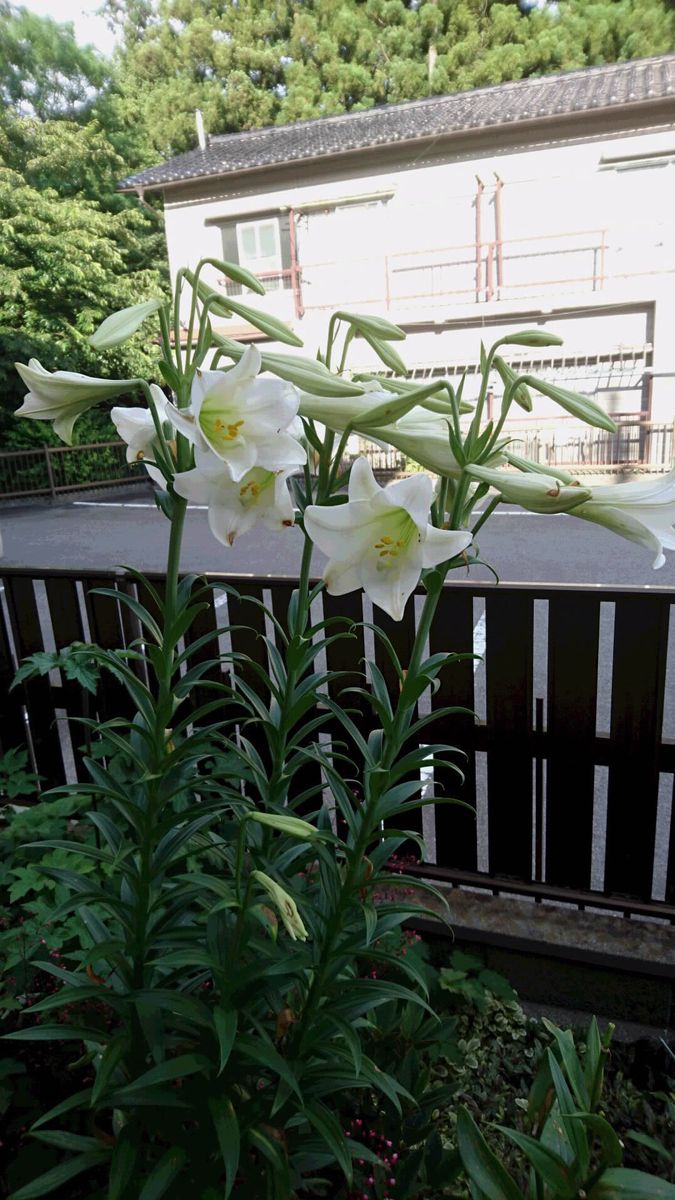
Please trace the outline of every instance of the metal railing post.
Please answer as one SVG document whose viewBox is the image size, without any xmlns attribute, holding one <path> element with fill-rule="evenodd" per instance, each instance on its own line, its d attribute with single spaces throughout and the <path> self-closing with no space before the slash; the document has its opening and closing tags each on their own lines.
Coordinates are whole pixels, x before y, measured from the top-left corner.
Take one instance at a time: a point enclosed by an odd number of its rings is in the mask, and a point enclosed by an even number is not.
<svg viewBox="0 0 675 1200">
<path fill-rule="evenodd" d="M 53 501 L 56 497 L 56 491 L 51 460 L 51 448 L 45 445 L 44 450 L 50 496 Z"/>
</svg>

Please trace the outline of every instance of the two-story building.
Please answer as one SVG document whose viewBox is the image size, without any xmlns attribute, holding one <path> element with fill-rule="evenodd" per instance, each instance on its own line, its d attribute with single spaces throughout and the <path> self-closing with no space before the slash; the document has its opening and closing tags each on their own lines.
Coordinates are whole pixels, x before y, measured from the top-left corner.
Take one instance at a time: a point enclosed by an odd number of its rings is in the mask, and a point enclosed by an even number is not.
<svg viewBox="0 0 675 1200">
<path fill-rule="evenodd" d="M 675 418 L 675 54 L 584 70 L 238 134 L 204 137 L 197 148 L 122 181 L 123 191 L 162 192 L 171 272 L 207 256 L 239 262 L 261 276 L 269 291 L 265 300 L 242 296 L 286 321 L 303 339 L 310 354 L 324 341 L 327 318 L 336 307 L 384 315 L 406 330 L 407 341 L 398 345 L 413 377 L 469 371 L 465 395 L 472 396 L 479 345 L 519 326 L 548 328 L 565 338 L 561 351 L 513 351 L 511 362 L 595 397 L 621 420 L 669 423 Z M 350 364 L 356 369 L 379 369 L 369 345 L 357 340 Z M 221 327 L 242 340 L 260 336 L 236 318 Z M 211 272 L 210 281 L 233 296 L 242 290 Z M 539 423 L 553 417 L 552 404 L 542 398 L 536 410 Z"/>
</svg>

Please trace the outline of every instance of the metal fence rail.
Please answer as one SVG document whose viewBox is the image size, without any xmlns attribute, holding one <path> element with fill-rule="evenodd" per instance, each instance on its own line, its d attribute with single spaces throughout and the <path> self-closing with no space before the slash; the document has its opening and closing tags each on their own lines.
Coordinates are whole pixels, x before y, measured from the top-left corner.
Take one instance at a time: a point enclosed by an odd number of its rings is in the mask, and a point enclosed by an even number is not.
<svg viewBox="0 0 675 1200">
<path fill-rule="evenodd" d="M 672 469 L 675 453 L 674 427 L 672 422 L 657 423 L 635 420 L 620 422 L 616 431 L 611 432 L 579 424 L 533 425 L 505 426 L 505 433 L 515 441 L 512 450 L 544 466 L 577 467 L 581 469 L 613 469 L 627 467 L 661 473 Z"/>
<path fill-rule="evenodd" d="M 466 752 L 464 785 L 451 770 L 435 767 L 434 790 L 441 795 L 459 796 L 477 811 L 438 804 L 420 824 L 428 851 L 418 870 L 465 886 L 675 920 L 675 813 L 671 814 L 675 759 L 674 648 L 668 644 L 673 589 L 602 588 L 559 585 L 458 583 L 446 586 L 430 636 L 430 651 L 473 652 L 477 625 L 485 630 L 484 666 L 468 658 L 442 671 L 438 692 L 421 698 L 421 711 L 457 704 L 475 712 L 430 724 L 424 735 L 428 742 L 447 741 Z M 9 694 L 8 688 L 17 658 L 79 639 L 115 648 L 137 637 L 126 609 L 109 597 L 91 594 L 90 588 L 104 585 L 136 592 L 136 584 L 122 572 L 30 571 L 0 567 L 0 672 L 1 738 L 4 749 L 30 741 L 36 766 L 48 785 L 86 776 L 78 746 L 84 739 L 81 726 L 72 726 L 72 742 L 62 715 L 118 716 L 129 709 L 125 691 L 107 678 L 95 700 L 56 673 L 28 682 Z M 198 653 L 210 659 L 224 645 L 215 630 L 231 622 L 231 648 L 262 662 L 266 618 L 254 601 L 265 601 L 283 623 L 294 580 L 210 575 L 211 583 L 235 585 L 243 599 L 216 592 L 214 606 L 200 614 L 194 636 L 214 634 Z M 356 622 L 372 619 L 386 632 L 405 666 L 415 631 L 415 603 L 410 601 L 403 622 L 395 623 L 355 594 L 335 599 L 322 593 L 316 620 L 342 613 Z M 354 638 L 330 644 L 327 666 L 360 677 L 364 655 L 374 654 L 394 699 L 398 686 L 378 639 L 357 624 Z M 373 722 L 366 705 L 357 719 L 365 732 Z"/>
<path fill-rule="evenodd" d="M 47 496 L 52 498 L 63 492 L 137 481 L 141 477 L 138 466 L 126 462 L 126 445 L 119 440 L 105 443 L 87 444 L 74 447 L 64 446 L 46 446 L 34 449 L 0 453 L 0 499 L 9 499 L 24 496 Z"/>
</svg>

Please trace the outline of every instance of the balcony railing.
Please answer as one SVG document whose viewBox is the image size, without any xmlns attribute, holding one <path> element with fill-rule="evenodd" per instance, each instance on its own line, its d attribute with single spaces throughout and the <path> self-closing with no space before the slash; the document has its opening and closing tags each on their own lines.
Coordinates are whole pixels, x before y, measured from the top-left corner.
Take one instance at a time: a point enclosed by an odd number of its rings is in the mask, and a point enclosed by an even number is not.
<svg viewBox="0 0 675 1200">
<path fill-rule="evenodd" d="M 675 273 L 675 258 L 664 252 L 664 244 L 657 226 L 637 238 L 628 231 L 603 229 L 577 231 L 398 252 L 384 255 L 304 262 L 297 269 L 303 311 L 325 310 L 344 305 L 389 310 L 404 307 L 425 307 L 424 301 L 471 302 L 482 303 L 585 291 L 597 294 L 614 282 L 640 277 Z"/>
<path fill-rule="evenodd" d="M 654 423 L 640 420 L 620 421 L 616 432 L 611 432 L 561 420 L 558 424 L 546 426 L 541 423 L 506 427 L 504 432 L 513 439 L 513 451 L 543 466 L 579 468 L 587 470 L 610 471 L 623 468 L 661 473 L 671 470 L 675 453 L 674 422 Z"/>
</svg>

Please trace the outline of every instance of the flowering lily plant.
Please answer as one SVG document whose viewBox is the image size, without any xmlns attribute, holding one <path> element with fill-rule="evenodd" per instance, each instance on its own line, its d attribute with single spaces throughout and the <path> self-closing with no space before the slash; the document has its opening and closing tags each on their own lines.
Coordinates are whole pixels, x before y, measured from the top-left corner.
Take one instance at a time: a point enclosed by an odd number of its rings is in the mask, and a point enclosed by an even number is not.
<svg viewBox="0 0 675 1200">
<path fill-rule="evenodd" d="M 89 815 L 99 843 L 37 842 L 94 859 L 93 872 L 56 871 L 72 894 L 61 910 L 78 913 L 92 940 L 87 969 L 45 964 L 62 987 L 30 1010 L 31 1022 L 11 1037 L 81 1042 L 92 1077 L 85 1088 L 41 1117 L 31 1133 L 65 1152 L 62 1163 L 13 1195 L 28 1200 L 91 1172 L 92 1194 L 123 1200 L 194 1196 L 207 1200 L 265 1200 L 354 1195 L 357 1164 L 379 1165 L 352 1118 L 364 1094 L 390 1114 L 419 1103 L 392 1069 L 379 1068 L 369 1050 L 381 1006 L 415 1006 L 433 1024 L 425 975 L 411 956 L 382 978 L 364 966 L 385 958 L 381 940 L 423 909 L 428 884 L 386 871 L 398 849 L 423 840 L 406 822 L 426 804 L 461 802 L 425 793 L 420 769 L 433 762 L 452 767 L 452 746 L 419 743 L 431 718 L 418 715 L 418 701 L 458 656 L 426 652 L 430 628 L 447 573 L 478 561 L 477 534 L 502 498 L 545 512 L 568 512 L 603 524 L 654 549 L 673 548 L 674 476 L 658 484 L 596 489 L 539 470 L 509 454 L 504 425 L 512 403 L 529 406 L 537 389 L 593 425 L 611 430 L 612 422 L 593 401 L 512 371 L 498 353 L 504 345 L 548 346 L 560 340 L 539 330 L 512 334 L 482 353 L 479 394 L 473 407 L 463 400 L 463 380 L 413 385 L 394 346 L 405 334 L 385 319 L 341 312 L 330 319 L 326 348 L 316 359 L 239 344 L 213 331 L 212 316 L 239 313 L 268 337 L 296 348 L 300 340 L 281 323 L 206 286 L 202 264 L 179 272 L 171 301 L 148 301 L 106 319 L 91 340 L 102 351 L 120 344 L 150 318 L 159 321 L 162 387 L 139 380 L 110 381 L 45 370 L 36 362 L 17 367 L 31 390 L 20 413 L 49 421 L 66 441 L 79 414 L 102 399 L 139 392 L 144 407 L 115 406 L 110 413 L 129 455 L 155 481 L 157 504 L 171 524 L 166 583 L 160 589 L 136 573 L 137 593 L 111 592 L 137 626 L 138 638 L 116 652 L 86 647 L 99 667 L 127 689 L 128 712 L 95 728 L 104 752 L 87 760 L 90 781 L 60 789 L 98 800 Z M 226 549 L 261 521 L 284 537 L 295 524 L 305 537 L 301 570 L 284 620 L 270 611 L 262 657 L 212 650 L 220 630 L 197 636 L 194 624 L 211 602 L 210 585 L 180 573 L 181 539 L 188 500 L 207 505 L 209 528 Z M 345 689 L 339 672 L 319 666 L 324 651 L 353 636 L 351 621 L 338 615 L 316 622 L 311 608 L 322 588 L 335 597 L 360 589 L 395 622 L 420 587 L 425 597 L 408 660 L 402 662 L 377 628 L 396 685 L 393 693 L 376 663 L 368 663 L 362 685 Z M 411 454 L 425 470 L 381 488 L 364 456 L 346 463 L 346 445 L 353 433 Z M 346 372 L 350 343 L 364 336 L 391 375 L 352 377 Z M 495 423 L 484 418 L 492 369 L 505 381 L 502 409 Z M 220 273 L 260 294 L 261 283 L 236 265 L 208 260 Z M 329 558 L 321 582 L 311 583 L 314 545 Z M 414 1195 L 373 1174 L 379 1197 Z M 230 620 L 254 603 L 228 589 Z M 374 714 L 375 730 L 364 736 L 357 715 L 367 705 Z M 98 1023 L 91 1005 L 103 999 L 112 1019 Z M 61 1125 L 84 1113 L 84 1133 Z M 190 299 L 186 329 L 179 317 L 183 297 Z M 435 710 L 436 728 L 454 710 Z M 438 1088 L 430 1094 L 429 1111 L 443 1098 Z"/>
</svg>

